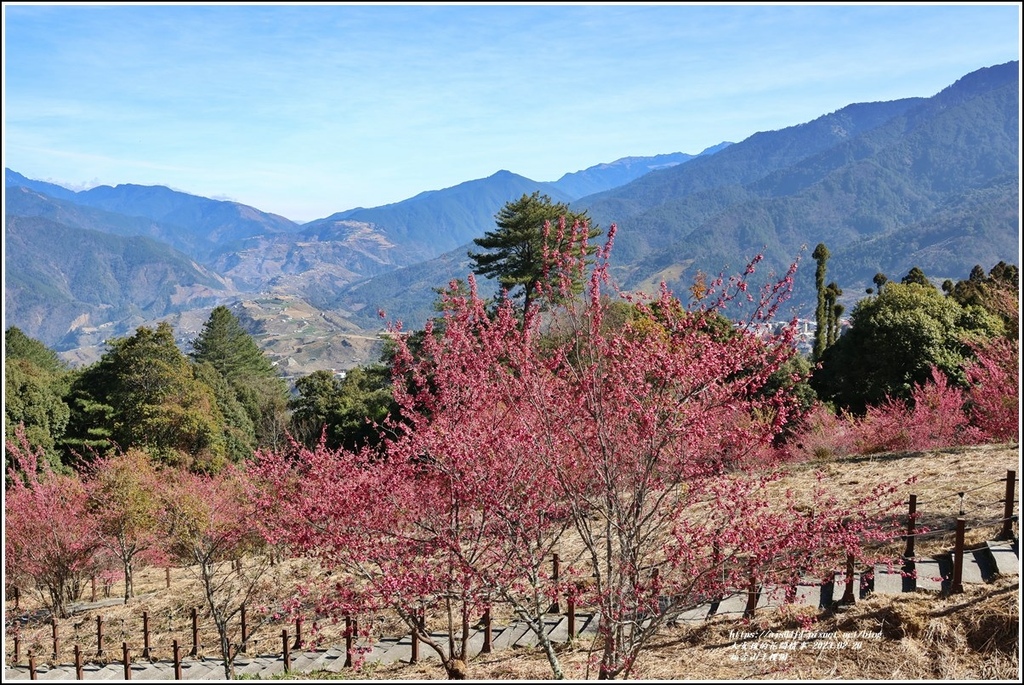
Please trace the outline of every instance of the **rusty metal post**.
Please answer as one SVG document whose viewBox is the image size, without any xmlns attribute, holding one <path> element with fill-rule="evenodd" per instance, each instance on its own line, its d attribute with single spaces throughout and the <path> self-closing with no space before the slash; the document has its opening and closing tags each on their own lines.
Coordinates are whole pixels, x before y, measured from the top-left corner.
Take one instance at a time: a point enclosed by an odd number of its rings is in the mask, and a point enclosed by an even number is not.
<svg viewBox="0 0 1024 685">
<path fill-rule="evenodd" d="M 76 676 L 76 680 L 83 680 L 84 676 L 82 656 L 82 653 L 77 643 L 74 647 L 74 657 Z"/>
<path fill-rule="evenodd" d="M 103 640 L 103 620 L 101 615 L 97 615 L 96 619 L 97 629 L 97 657 L 104 657 Z"/>
<path fill-rule="evenodd" d="M 131 680 L 130 656 L 127 642 L 122 642 L 123 664 L 123 668 L 124 680 Z"/>
<path fill-rule="evenodd" d="M 295 622 L 295 626 L 296 632 L 295 639 L 293 647 L 295 649 L 300 649 L 302 646 L 302 616 L 296 616 Z"/>
<path fill-rule="evenodd" d="M 287 629 L 282 629 L 281 638 L 282 636 L 283 654 L 284 672 L 289 672 L 291 667 L 290 648 L 288 633 Z"/>
<path fill-rule="evenodd" d="M 488 606 L 485 610 L 483 618 L 483 624 L 484 633 L 483 642 L 480 653 L 491 653 L 492 649 L 492 623 L 491 608 Z"/>
<path fill-rule="evenodd" d="M 953 576 L 950 591 L 953 594 L 959 594 L 963 592 L 962 576 L 963 570 L 965 527 L 966 522 L 964 517 L 957 518 L 953 559 L 954 564 L 953 569 Z"/>
<path fill-rule="evenodd" d="M 144 648 L 142 653 L 141 658 L 148 660 L 152 660 L 151 656 L 150 641 L 149 618 L 148 611 L 143 611 L 143 644 Z"/>
<path fill-rule="evenodd" d="M 1003 526 L 997 539 L 1004 540 L 1012 539 L 1012 529 L 1013 509 L 1015 490 L 1016 472 L 1008 469 L 1006 479 L 1006 485 L 1004 499 Z"/>
<path fill-rule="evenodd" d="M 854 578 L 855 564 L 853 554 L 848 554 L 846 568 L 846 574 L 845 591 L 843 596 L 840 601 L 841 604 L 855 604 L 854 586 L 855 578 Z"/>
<path fill-rule="evenodd" d="M 36 666 L 35 657 L 33 654 L 29 654 L 28 660 L 29 662 L 29 676 L 30 680 L 37 680 Z"/>
<path fill-rule="evenodd" d="M 199 644 L 199 639 L 198 616 L 196 607 L 191 609 L 192 631 L 192 649 L 189 656 L 198 657 L 200 647 Z"/>
<path fill-rule="evenodd" d="M 51 617 L 52 635 L 52 645 L 53 649 L 52 656 L 53 661 L 57 663 L 59 652 L 58 621 L 56 617 Z"/>
<path fill-rule="evenodd" d="M 172 642 L 172 653 L 174 672 L 174 680 L 182 680 L 182 673 L 180 649 L 177 639 L 173 639 Z"/>
<path fill-rule="evenodd" d="M 20 663 L 20 636 L 15 635 L 13 639 L 14 641 L 14 650 L 13 663 L 16 664 Z"/>
</svg>

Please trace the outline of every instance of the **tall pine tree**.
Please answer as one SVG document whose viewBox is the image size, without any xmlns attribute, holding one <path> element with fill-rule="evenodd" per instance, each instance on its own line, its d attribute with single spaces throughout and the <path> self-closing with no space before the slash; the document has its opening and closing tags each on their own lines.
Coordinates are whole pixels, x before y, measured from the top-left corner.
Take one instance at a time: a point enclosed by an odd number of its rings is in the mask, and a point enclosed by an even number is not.
<svg viewBox="0 0 1024 685">
<path fill-rule="evenodd" d="M 221 305 L 213 309 L 199 336 L 193 342 L 192 358 L 199 364 L 208 363 L 220 374 L 248 415 L 258 446 L 277 446 L 287 423 L 288 386 L 284 379 L 278 375 L 273 365 L 228 307 Z"/>
<path fill-rule="evenodd" d="M 573 212 L 564 203 L 553 203 L 550 197 L 536 191 L 531 195 L 524 194 L 519 200 L 507 202 L 495 216 L 497 228 L 474 240 L 475 245 L 489 251 L 478 253 L 469 251 L 474 272 L 497 279 L 501 287 L 509 291 L 510 296 L 518 297 L 517 288 L 522 290 L 524 312 L 528 310 L 534 298 L 537 285 L 543 281 L 547 266 L 544 262 L 545 240 L 545 223 L 550 226 L 548 251 L 558 248 L 563 253 L 570 252 L 568 244 L 554 245 L 560 219 L 564 218 L 568 228 L 578 221 L 582 225 L 589 225 L 588 212 Z M 590 227 L 587 234 L 589 240 L 601 234 L 600 228 Z M 597 246 L 588 246 L 588 253 L 592 254 Z"/>
</svg>

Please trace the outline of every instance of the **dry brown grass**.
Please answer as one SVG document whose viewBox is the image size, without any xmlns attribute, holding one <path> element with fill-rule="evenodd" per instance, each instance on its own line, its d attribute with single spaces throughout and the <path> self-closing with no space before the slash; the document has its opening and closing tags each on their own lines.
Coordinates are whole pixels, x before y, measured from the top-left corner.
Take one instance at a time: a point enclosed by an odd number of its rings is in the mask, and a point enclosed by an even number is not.
<svg viewBox="0 0 1024 685">
<path fill-rule="evenodd" d="M 834 615 L 809 610 L 764 612 L 747 626 L 738 621 L 714 620 L 696 627 L 665 629 L 636 664 L 632 677 L 651 680 L 727 680 L 750 679 L 809 680 L 925 680 L 936 679 L 1015 680 L 1019 674 L 1019 583 L 1015 579 L 1000 579 L 983 586 L 966 586 L 964 594 L 944 598 L 918 592 L 893 598 L 872 597 Z M 917 494 L 922 524 L 934 530 L 951 528 L 959 512 L 961 491 L 968 521 L 993 521 L 1001 516 L 1006 470 L 1019 470 L 1019 446 L 1012 444 L 857 457 L 795 466 L 782 485 L 798 490 L 812 487 L 817 469 L 826 472 L 829 486 L 842 493 L 879 482 L 899 482 L 914 474 L 918 481 L 900 490 L 902 498 Z M 158 659 L 171 659 L 171 639 L 177 639 L 184 654 L 191 648 L 190 609 L 204 605 L 200 589 L 185 569 L 172 569 L 171 587 L 166 589 L 164 569 L 150 568 L 136 573 L 137 596 L 130 604 L 80 612 L 60 623 L 60 663 L 71 663 L 73 645 L 80 645 L 87 659 L 95 660 L 97 615 L 103 616 L 108 660 L 119 660 L 121 641 L 128 641 L 134 656 L 142 651 L 142 611 L 149 613 L 152 655 Z M 731 631 L 768 631 L 775 634 L 797 628 L 799 615 L 817 620 L 812 630 L 840 635 L 863 631 L 880 637 L 861 640 L 861 648 L 833 649 L 824 642 L 786 653 L 786 660 L 739 660 L 740 655 L 762 653 L 742 649 Z M 475 658 L 469 665 L 470 678 L 484 680 L 550 679 L 548 660 L 539 649 L 511 649 Z M 412 665 L 371 666 L 343 677 L 355 679 L 420 680 L 445 678 L 435 659 Z M 592 659 L 597 646 L 586 640 L 558 648 L 566 675 L 576 680 L 596 677 Z M 52 645 L 50 625 L 34 619 L 21 628 L 21 660 L 32 650 L 40 663 L 49 661 Z M 289 596 L 303 579 L 320 572 L 308 561 L 292 560 L 275 568 L 282 596 Z M 277 622 L 259 629 L 255 653 L 280 653 L 282 629 L 294 636 L 295 622 Z M 916 546 L 919 557 L 950 550 L 953 542 L 952 532 L 922 538 Z M 318 621 L 321 644 L 343 644 L 343 623 Z M 200 623 L 200 639 L 205 655 L 218 657 L 212 623 L 207 618 Z M 992 523 L 968 530 L 968 547 L 993 538 L 1001 525 Z M 393 616 L 379 616 L 376 633 L 385 635 L 403 632 Z M 39 601 L 22 594 L 21 610 L 38 609 Z M 307 639 L 314 628 L 308 617 L 302 627 Z M 4 644 L 8 663 L 13 649 L 9 635 Z M 14 616 L 12 601 L 5 604 L 5 619 Z M 902 552 L 903 542 L 893 542 L 891 551 Z M 116 597 L 121 589 L 115 584 L 111 594 Z"/>
</svg>

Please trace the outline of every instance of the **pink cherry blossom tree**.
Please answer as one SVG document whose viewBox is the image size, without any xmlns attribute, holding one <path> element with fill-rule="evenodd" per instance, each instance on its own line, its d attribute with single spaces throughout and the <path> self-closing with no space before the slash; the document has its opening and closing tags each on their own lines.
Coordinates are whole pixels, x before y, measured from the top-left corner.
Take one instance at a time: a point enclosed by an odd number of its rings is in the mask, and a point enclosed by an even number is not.
<svg viewBox="0 0 1024 685">
<path fill-rule="evenodd" d="M 15 439 L 7 441 L 6 450 L 10 462 L 4 506 L 5 573 L 20 583 L 26 581 L 40 593 L 41 600 L 54 617 L 69 617 L 71 603 L 79 598 L 85 581 L 99 570 L 100 537 L 97 522 L 87 507 L 88 492 L 81 479 L 75 473 L 61 474 L 50 469 L 43 450 L 33 448 L 19 429 Z"/>
<path fill-rule="evenodd" d="M 453 286 L 445 295 L 443 325 L 429 324 L 415 353 L 395 329 L 394 395 L 402 414 L 381 454 L 294 448 L 289 454 L 260 454 L 255 480 L 264 484 L 264 511 L 274 511 L 266 535 L 348 574 L 335 593 L 337 608 L 349 611 L 390 606 L 438 653 L 450 677 L 462 674 L 469 615 L 489 601 L 502 600 L 533 625 L 556 676 L 564 675 L 541 620 L 555 594 L 571 589 L 548 576 L 545 561 L 556 548 L 579 549 L 575 568 L 585 582 L 571 588 L 600 609 L 600 678 L 627 674 L 657 629 L 690 607 L 757 585 L 793 583 L 805 574 L 825 577 L 874 535 L 892 487 L 882 487 L 846 504 L 830 498 L 824 488 L 804 498 L 774 488 L 782 467 L 774 441 L 797 414 L 798 402 L 785 388 L 767 382 L 794 353 L 792 324 L 778 327 L 771 319 L 788 293 L 793 271 L 755 291 L 748 283 L 758 259 L 740 277 L 702 282 L 688 308 L 663 287 L 656 298 L 624 297 L 629 315 L 613 324 L 607 274 L 614 225 L 603 250 L 587 250 L 585 225 L 554 229 L 579 234 L 579 240 L 545 241 L 580 246 L 573 253 L 545 255 L 559 289 L 539 290 L 521 325 L 507 298 L 491 313 L 478 296 L 471 276 L 468 294 Z M 423 630 L 415 608 L 426 599 L 444 605 L 451 636 L 447 649 Z M 741 325 L 733 324 L 720 313 L 731 304 L 745 304 L 751 313 Z M 571 286 L 589 269 L 590 290 L 580 299 Z"/>
<path fill-rule="evenodd" d="M 255 609 L 248 614 L 248 639 L 253 639 L 259 628 L 271 620 L 274 610 L 268 603 L 281 589 L 270 572 L 270 558 L 262 553 L 263 541 L 258 532 L 259 505 L 248 496 L 245 470 L 232 465 L 215 475 L 199 474 L 181 469 L 165 469 L 162 496 L 163 523 L 167 554 L 198 580 L 218 634 L 218 646 L 227 680 L 234 679 L 234 662 L 238 654 L 247 647 L 240 637 L 240 624 L 234 620 L 244 608 Z"/>
</svg>

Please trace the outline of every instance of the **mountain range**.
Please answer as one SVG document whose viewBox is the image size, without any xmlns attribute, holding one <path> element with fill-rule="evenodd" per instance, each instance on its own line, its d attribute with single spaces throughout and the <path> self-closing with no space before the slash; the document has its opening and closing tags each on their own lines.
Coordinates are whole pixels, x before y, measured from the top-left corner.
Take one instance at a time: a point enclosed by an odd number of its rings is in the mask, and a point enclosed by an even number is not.
<svg viewBox="0 0 1024 685">
<path fill-rule="evenodd" d="M 681 153 L 621 159 L 563 175 L 557 182 L 539 182 L 505 171 L 381 207 L 349 209 L 303 224 L 241 204 L 207 199 L 157 186 L 117 185 L 77 192 L 5 169 L 5 325 L 16 326 L 76 362 L 96 359 L 105 340 L 162 319 L 172 320 L 186 346 L 213 305 L 230 302 L 251 331 L 291 374 L 345 368 L 372 360 L 379 308 L 414 329 L 433 313 L 434 289 L 468 274 L 471 241 L 494 227 L 494 215 L 507 202 L 538 190 L 577 211 L 585 209 L 600 228 L 618 225 L 611 274 L 624 289 L 651 290 L 661 282 L 682 293 L 698 271 L 714 274 L 739 270 L 754 253 L 763 253 L 766 268 L 781 274 L 796 257 L 803 260 L 796 279 L 791 314 L 812 317 L 815 274 L 806 264 L 816 243 L 826 243 L 831 253 L 828 278 L 842 286 L 848 305 L 861 297 L 877 272 L 898 279 L 915 265 L 936 281 L 965 278 L 976 263 L 987 269 L 999 261 L 1019 262 L 1019 62 L 1011 62 L 971 72 L 932 97 L 857 104 L 784 129 L 757 133 L 740 142 L 719 144 L 695 155 Z"/>
</svg>

